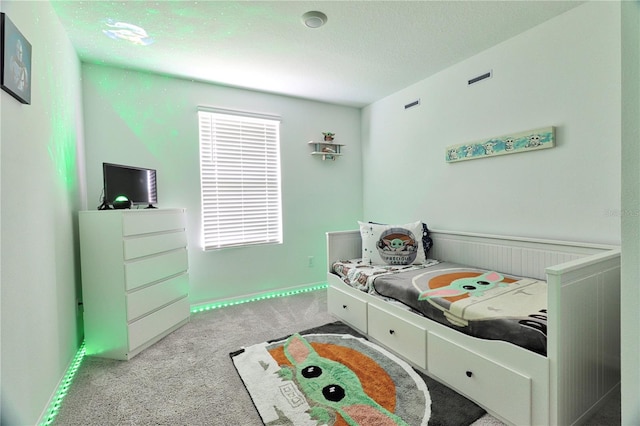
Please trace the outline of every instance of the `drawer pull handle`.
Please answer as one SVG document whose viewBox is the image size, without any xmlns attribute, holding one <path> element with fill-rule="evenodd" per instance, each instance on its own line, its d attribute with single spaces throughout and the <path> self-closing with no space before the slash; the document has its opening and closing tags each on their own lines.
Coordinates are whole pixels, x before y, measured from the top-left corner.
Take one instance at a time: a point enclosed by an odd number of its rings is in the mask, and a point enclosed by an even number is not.
<svg viewBox="0 0 640 426">
<path fill-rule="evenodd" d="M 473 373 L 470 371 L 466 371 L 466 376 L 470 378 L 471 376 L 472 378 Z"/>
<path fill-rule="evenodd" d="M 347 309 L 347 305 L 342 305 L 343 309 Z"/>
<path fill-rule="evenodd" d="M 390 328 L 389 332 L 392 336 L 395 332 L 395 330 L 391 329 Z"/>
</svg>

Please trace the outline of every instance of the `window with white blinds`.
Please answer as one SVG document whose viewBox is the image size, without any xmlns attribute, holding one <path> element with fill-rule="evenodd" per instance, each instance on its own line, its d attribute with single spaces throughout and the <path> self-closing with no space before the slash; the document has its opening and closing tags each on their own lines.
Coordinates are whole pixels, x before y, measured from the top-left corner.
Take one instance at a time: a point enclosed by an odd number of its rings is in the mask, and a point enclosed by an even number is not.
<svg viewBox="0 0 640 426">
<path fill-rule="evenodd" d="M 282 243 L 281 187 L 280 182 L 279 119 L 248 114 L 199 109 L 200 162 L 203 246 L 205 250 L 237 246 L 272 243 Z"/>
</svg>

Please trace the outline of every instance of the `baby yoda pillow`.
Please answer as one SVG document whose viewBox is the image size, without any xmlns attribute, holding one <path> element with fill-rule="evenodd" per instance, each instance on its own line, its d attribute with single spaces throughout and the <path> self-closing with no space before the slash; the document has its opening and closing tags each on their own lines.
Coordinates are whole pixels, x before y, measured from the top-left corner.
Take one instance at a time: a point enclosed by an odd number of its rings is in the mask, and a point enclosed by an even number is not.
<svg viewBox="0 0 640 426">
<path fill-rule="evenodd" d="M 359 222 L 360 230 L 362 241 L 362 257 L 364 263 L 377 264 L 404 265 L 425 263 L 426 257 L 423 242 L 423 233 L 427 233 L 426 226 L 423 232 L 423 224 L 419 221 L 402 225 L 387 225 L 372 223 Z"/>
</svg>

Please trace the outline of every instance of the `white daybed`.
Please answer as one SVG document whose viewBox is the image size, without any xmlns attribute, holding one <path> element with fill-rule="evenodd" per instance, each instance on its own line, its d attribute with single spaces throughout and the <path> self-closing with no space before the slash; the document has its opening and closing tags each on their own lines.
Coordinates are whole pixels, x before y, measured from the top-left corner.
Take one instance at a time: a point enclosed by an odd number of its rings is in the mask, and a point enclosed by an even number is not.
<svg viewBox="0 0 640 426">
<path fill-rule="evenodd" d="M 577 425 L 599 408 L 609 395 L 618 390 L 620 382 L 620 253 L 619 247 L 611 246 L 443 231 L 430 231 L 434 246 L 429 253 L 430 258 L 548 281 L 548 328 L 546 357 L 506 342 L 474 338 L 351 287 L 330 271 L 334 261 L 361 258 L 361 234 L 356 231 L 327 232 L 328 292 L 328 308 L 330 313 L 484 407 L 487 411 L 508 424 L 521 425 Z"/>
</svg>

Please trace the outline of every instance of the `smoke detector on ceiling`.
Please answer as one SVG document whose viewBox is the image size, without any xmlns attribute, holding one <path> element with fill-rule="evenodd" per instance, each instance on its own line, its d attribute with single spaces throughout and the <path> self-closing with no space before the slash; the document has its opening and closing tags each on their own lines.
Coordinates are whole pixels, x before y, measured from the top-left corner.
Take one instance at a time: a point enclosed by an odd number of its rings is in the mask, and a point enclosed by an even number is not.
<svg viewBox="0 0 640 426">
<path fill-rule="evenodd" d="M 302 15 L 302 21 L 305 26 L 313 29 L 318 28 L 324 25 L 327 21 L 327 17 L 324 13 L 317 11 L 309 11 Z"/>
</svg>

